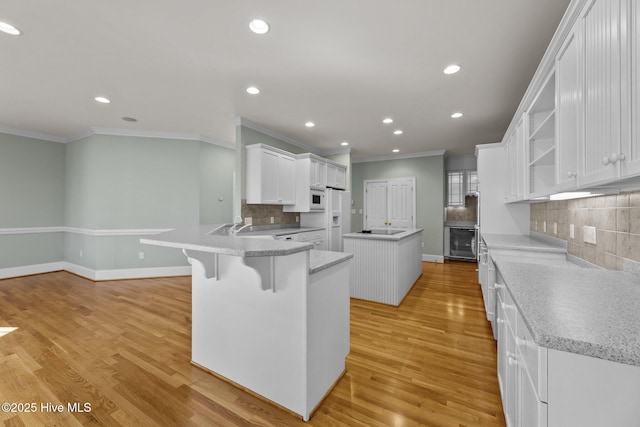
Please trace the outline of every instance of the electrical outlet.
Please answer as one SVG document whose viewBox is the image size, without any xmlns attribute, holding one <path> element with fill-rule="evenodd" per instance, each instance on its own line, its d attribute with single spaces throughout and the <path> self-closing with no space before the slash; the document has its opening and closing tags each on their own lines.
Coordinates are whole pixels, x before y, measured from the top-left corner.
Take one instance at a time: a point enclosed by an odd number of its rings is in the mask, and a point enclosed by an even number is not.
<svg viewBox="0 0 640 427">
<path fill-rule="evenodd" d="M 543 221 L 543 232 L 546 233 L 547 231 L 547 225 L 546 221 Z"/>
<path fill-rule="evenodd" d="M 252 225 L 252 217 L 245 217 L 244 221 L 245 225 Z"/>
<path fill-rule="evenodd" d="M 356 209 L 351 209 L 351 214 L 356 214 Z"/>
<path fill-rule="evenodd" d="M 555 221 L 553 224 L 553 231 L 554 235 L 557 235 L 558 233 L 558 225 Z"/>
<path fill-rule="evenodd" d="M 299 216 L 296 216 L 296 223 L 300 222 L 299 221 Z"/>
<path fill-rule="evenodd" d="M 538 229 L 538 222 L 539 221 L 535 220 L 534 225 L 534 230 L 537 231 Z"/>
<path fill-rule="evenodd" d="M 575 239 L 575 228 L 574 224 L 570 224 L 569 232 L 569 236 L 571 239 Z"/>
<path fill-rule="evenodd" d="M 596 244 L 596 227 L 590 226 L 584 226 L 583 229 L 583 240 L 585 243 Z"/>
<path fill-rule="evenodd" d="M 139 252 L 139 258 L 140 260 L 144 259 L 144 252 Z"/>
<path fill-rule="evenodd" d="M 424 242 L 422 242 L 422 248 L 426 247 L 425 246 Z"/>
<path fill-rule="evenodd" d="M 274 224 L 275 220 L 274 221 L 274 217 L 270 217 L 270 223 L 273 224 Z"/>
<path fill-rule="evenodd" d="M 363 210 L 361 209 L 359 209 L 359 214 L 363 214 Z"/>
</svg>

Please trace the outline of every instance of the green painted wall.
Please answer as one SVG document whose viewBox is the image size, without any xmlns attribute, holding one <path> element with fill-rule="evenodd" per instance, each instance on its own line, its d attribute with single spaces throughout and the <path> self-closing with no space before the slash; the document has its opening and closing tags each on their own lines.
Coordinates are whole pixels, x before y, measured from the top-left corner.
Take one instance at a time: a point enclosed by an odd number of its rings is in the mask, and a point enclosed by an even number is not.
<svg viewBox="0 0 640 427">
<path fill-rule="evenodd" d="M 444 156 L 428 156 L 415 158 L 379 161 L 363 163 L 354 163 L 352 169 L 352 198 L 354 202 L 352 208 L 356 210 L 356 214 L 352 214 L 352 231 L 362 230 L 363 215 L 359 213 L 363 206 L 363 181 L 368 179 L 387 178 L 416 177 L 416 226 L 423 229 L 424 254 L 443 256 L 443 237 L 444 211 L 443 207 L 444 193 Z"/>
<path fill-rule="evenodd" d="M 64 222 L 65 190 L 65 146 L 59 143 L 0 133 L 0 210 L 0 228 L 22 228 L 52 226 L 62 226 Z M 0 268 L 6 268 L 63 261 L 64 233 L 52 233 L 0 235 Z"/>
<path fill-rule="evenodd" d="M 199 178 L 200 184 L 199 198 L 200 204 L 200 224 L 222 223 L 231 222 L 233 217 L 233 179 L 235 168 L 235 151 L 203 142 L 200 146 L 199 160 L 200 164 L 200 174 Z"/>
</svg>

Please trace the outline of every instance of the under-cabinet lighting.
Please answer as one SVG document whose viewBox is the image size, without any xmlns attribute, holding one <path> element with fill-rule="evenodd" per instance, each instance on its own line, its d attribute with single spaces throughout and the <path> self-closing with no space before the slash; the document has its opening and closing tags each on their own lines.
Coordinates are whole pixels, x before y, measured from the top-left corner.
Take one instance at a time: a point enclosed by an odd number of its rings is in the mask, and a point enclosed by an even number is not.
<svg viewBox="0 0 640 427">
<path fill-rule="evenodd" d="M 550 200 L 565 200 L 581 198 L 590 197 L 600 196 L 604 194 L 602 194 L 587 192 L 565 192 L 561 193 L 551 194 L 549 197 Z"/>
</svg>

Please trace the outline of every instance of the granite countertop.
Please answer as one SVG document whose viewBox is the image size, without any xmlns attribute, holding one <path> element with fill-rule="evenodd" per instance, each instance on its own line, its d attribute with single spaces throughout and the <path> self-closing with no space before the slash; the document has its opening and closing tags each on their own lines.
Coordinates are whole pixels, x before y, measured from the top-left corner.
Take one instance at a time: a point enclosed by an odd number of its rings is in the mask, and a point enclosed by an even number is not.
<svg viewBox="0 0 640 427">
<path fill-rule="evenodd" d="M 141 243 L 159 246 L 214 253 L 243 257 L 276 256 L 283 256 L 312 249 L 315 246 L 311 243 L 305 243 L 286 241 L 281 241 L 267 238 L 241 237 L 244 233 L 237 236 L 213 235 L 207 234 L 218 226 L 214 224 L 181 228 L 140 239 Z"/>
<path fill-rule="evenodd" d="M 316 250 L 310 250 L 310 259 L 309 274 L 313 274 L 348 260 L 354 256 L 350 253 Z"/>
<path fill-rule="evenodd" d="M 288 227 L 286 228 L 277 228 L 246 231 L 247 229 L 244 230 L 239 233 L 238 236 L 255 236 L 259 235 L 266 236 L 280 236 L 284 235 L 301 233 L 305 232 L 325 230 L 323 228 L 307 227 Z"/>
<path fill-rule="evenodd" d="M 396 241 L 401 240 L 412 235 L 422 232 L 424 230 L 421 228 L 414 229 L 402 229 L 401 233 L 388 235 L 386 234 L 366 234 L 357 232 L 345 234 L 342 236 L 346 239 L 351 238 L 363 239 L 378 240 L 387 240 Z M 393 228 L 390 229 L 393 230 Z"/>
<path fill-rule="evenodd" d="M 536 343 L 541 346 L 626 364 L 640 366 L 640 278 L 633 274 L 616 271 L 518 263 L 497 260 L 496 266 L 533 336 Z"/>
<path fill-rule="evenodd" d="M 487 233 L 481 233 L 482 237 L 488 249 L 498 249 L 519 250 L 549 252 L 557 252 L 566 253 L 566 244 L 548 239 L 544 240 L 535 236 L 523 235 L 514 235 Z"/>
</svg>

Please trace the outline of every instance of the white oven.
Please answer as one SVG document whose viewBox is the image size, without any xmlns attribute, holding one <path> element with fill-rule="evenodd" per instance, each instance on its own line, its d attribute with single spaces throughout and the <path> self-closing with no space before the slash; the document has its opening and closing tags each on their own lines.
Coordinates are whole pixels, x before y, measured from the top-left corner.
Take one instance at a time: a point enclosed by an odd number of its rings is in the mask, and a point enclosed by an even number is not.
<svg viewBox="0 0 640 427">
<path fill-rule="evenodd" d="M 311 188 L 310 191 L 310 211 L 325 211 L 325 189 L 315 189 Z"/>
</svg>

